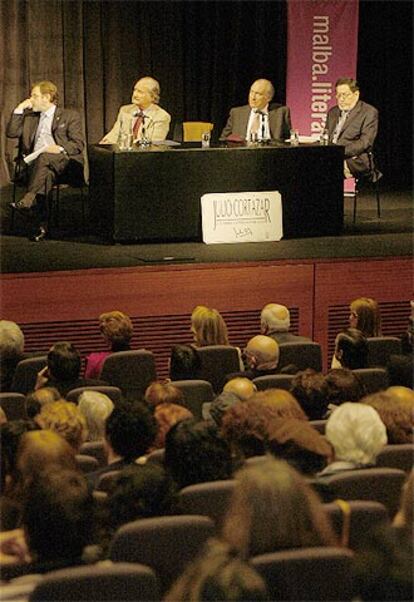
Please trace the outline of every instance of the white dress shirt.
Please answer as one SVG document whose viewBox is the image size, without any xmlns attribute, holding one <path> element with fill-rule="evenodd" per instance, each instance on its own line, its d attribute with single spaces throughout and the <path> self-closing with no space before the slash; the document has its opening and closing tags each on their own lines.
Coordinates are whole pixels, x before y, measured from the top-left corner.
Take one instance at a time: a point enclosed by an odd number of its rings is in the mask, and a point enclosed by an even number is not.
<svg viewBox="0 0 414 602">
<path fill-rule="evenodd" d="M 271 139 L 269 123 L 268 104 L 265 108 L 260 111 L 261 115 L 259 113 L 259 127 L 257 131 L 257 137 L 259 141 Z M 257 117 L 258 110 L 252 108 L 249 118 L 247 128 L 246 136 L 246 140 L 250 140 L 251 136 L 252 127 Z M 264 120 L 264 129 L 262 124 L 262 120 Z"/>
</svg>

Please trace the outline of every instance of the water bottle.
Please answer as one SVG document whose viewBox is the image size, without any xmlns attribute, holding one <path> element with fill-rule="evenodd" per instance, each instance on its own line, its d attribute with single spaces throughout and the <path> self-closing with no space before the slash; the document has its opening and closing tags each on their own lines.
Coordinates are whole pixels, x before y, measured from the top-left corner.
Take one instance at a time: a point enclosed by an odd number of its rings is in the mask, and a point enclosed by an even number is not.
<svg viewBox="0 0 414 602">
<path fill-rule="evenodd" d="M 320 136 L 320 141 L 319 139 L 320 145 L 328 145 L 329 143 L 329 135 L 327 130 L 323 130 Z"/>
<path fill-rule="evenodd" d="M 290 145 L 294 146 L 298 146 L 299 144 L 299 138 L 298 131 L 294 129 L 293 129 L 291 130 L 290 131 L 290 140 L 289 138 Z"/>
</svg>

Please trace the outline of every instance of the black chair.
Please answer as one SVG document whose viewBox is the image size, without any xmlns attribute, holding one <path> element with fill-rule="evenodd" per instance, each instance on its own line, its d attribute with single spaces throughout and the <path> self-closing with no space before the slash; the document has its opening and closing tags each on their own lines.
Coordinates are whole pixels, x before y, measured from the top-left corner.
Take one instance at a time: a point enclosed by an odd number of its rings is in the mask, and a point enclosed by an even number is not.
<svg viewBox="0 0 414 602">
<path fill-rule="evenodd" d="M 29 392 L 33 391 L 36 383 L 38 372 L 44 368 L 47 364 L 47 356 L 35 356 L 37 357 L 28 358 L 21 360 L 18 364 L 15 371 L 11 387 L 12 391 L 21 393 L 26 396 Z"/>
<path fill-rule="evenodd" d="M 414 444 L 410 443 L 404 444 L 391 444 L 386 446 L 377 457 L 376 461 L 377 467 L 383 467 L 396 468 L 404 471 L 408 473 L 413 469 L 414 463 Z"/>
<path fill-rule="evenodd" d="M 201 368 L 197 378 L 210 382 L 215 393 L 220 393 L 226 382 L 226 376 L 231 373 L 240 372 L 240 359 L 238 349 L 235 347 L 223 345 L 212 345 L 196 348 L 201 362 Z"/>
<path fill-rule="evenodd" d="M 27 419 L 25 404 L 25 397 L 22 393 L 6 392 L 2 392 L 0 395 L 0 406 L 5 413 L 8 421 L 24 419 Z"/>
<path fill-rule="evenodd" d="M 183 399 L 181 403 L 186 408 L 191 411 L 195 418 L 202 420 L 202 408 L 204 403 L 213 401 L 214 396 L 214 392 L 210 382 L 203 380 L 183 380 L 179 381 L 173 381 L 170 383 L 181 390 L 183 394 Z"/>
<path fill-rule="evenodd" d="M 36 586 L 29 598 L 29 602 L 112 602 L 116 601 L 129 602 L 159 601 L 159 587 L 155 574 L 149 567 L 138 564 L 116 563 L 118 564 L 99 564 L 63 569 L 47 573 L 44 577 Z"/>
<path fill-rule="evenodd" d="M 113 353 L 105 359 L 102 369 L 101 378 L 112 386 L 118 387 L 123 393 L 126 399 L 134 401 L 142 398 L 148 385 L 156 380 L 156 370 L 154 356 L 152 352 L 145 350 L 133 350 Z"/>
<path fill-rule="evenodd" d="M 147 458 L 147 462 L 152 463 L 157 463 L 161 465 L 164 465 L 165 455 L 165 450 L 164 448 L 160 448 L 153 451 L 148 454 Z"/>
<path fill-rule="evenodd" d="M 368 367 L 387 367 L 391 355 L 400 355 L 402 352 L 401 341 L 399 338 L 390 336 L 380 336 L 378 337 L 371 337 L 367 338 L 368 352 Z"/>
<path fill-rule="evenodd" d="M 282 368 L 291 364 L 295 366 L 300 370 L 311 368 L 318 372 L 322 371 L 322 352 L 319 343 L 311 341 L 312 342 L 296 343 L 297 342 L 281 343 L 279 346 L 280 353 L 278 367 Z"/>
<path fill-rule="evenodd" d="M 90 455 L 80 454 L 76 454 L 75 458 L 78 468 L 85 474 L 98 470 L 99 464 L 98 460 Z"/>
<path fill-rule="evenodd" d="M 352 567 L 353 552 L 344 548 L 328 547 L 314 547 L 279 551 L 252 557 L 249 562 L 259 573 L 265 581 L 272 601 L 347 601 L 353 598 Z"/>
<path fill-rule="evenodd" d="M 177 501 L 177 507 L 182 514 L 193 515 L 193 514 L 207 516 L 215 522 L 217 527 L 220 527 L 223 519 L 228 508 L 231 496 L 235 486 L 235 481 L 230 479 L 188 485 L 179 491 Z"/>
<path fill-rule="evenodd" d="M 267 375 L 254 378 L 253 381 L 259 391 L 265 390 L 273 388 L 277 388 L 286 390 L 290 390 L 294 376 L 289 374 L 277 374 L 273 375 Z"/>
<path fill-rule="evenodd" d="M 82 444 L 80 450 L 80 454 L 91 457 L 96 459 L 98 463 L 98 468 L 103 467 L 107 465 L 107 459 L 104 442 L 102 439 L 97 441 L 88 441 Z"/>
<path fill-rule="evenodd" d="M 355 178 L 355 187 L 353 211 L 353 222 L 355 225 L 356 219 L 358 197 L 362 189 L 365 185 L 369 183 L 373 185 L 376 199 L 377 211 L 377 217 L 380 218 L 381 214 L 380 198 L 379 181 L 382 176 L 381 172 L 377 169 L 374 158 L 374 155 L 372 151 L 367 153 L 368 155 L 370 166 L 370 173 L 369 177 L 363 176 Z"/>
<path fill-rule="evenodd" d="M 325 432 L 327 420 L 313 420 L 309 422 L 310 425 L 323 435 L 325 434 Z"/>
<path fill-rule="evenodd" d="M 79 387 L 68 392 L 66 396 L 66 400 L 77 404 L 80 396 L 84 391 L 94 391 L 102 393 L 108 396 L 116 406 L 121 401 L 122 397 L 122 392 L 120 388 L 113 386 L 97 385 L 95 386 L 89 386 Z"/>
<path fill-rule="evenodd" d="M 363 384 L 367 394 L 370 394 L 387 389 L 389 385 L 389 379 L 387 371 L 385 368 L 365 368 L 361 369 L 356 369 L 352 371 L 358 378 Z"/>
<path fill-rule="evenodd" d="M 346 524 L 349 519 L 348 527 L 349 529 L 347 546 L 353 550 L 360 549 L 364 544 L 365 539 L 371 530 L 371 529 L 380 524 L 389 523 L 389 518 L 387 510 L 384 505 L 375 501 L 363 500 L 353 500 L 345 502 L 349 513 L 348 518 L 338 503 L 334 502 L 323 504 L 323 508 L 327 515 L 340 541 Z"/>
<path fill-rule="evenodd" d="M 199 516 L 179 515 L 140 519 L 122 526 L 116 533 L 112 541 L 109 552 L 110 559 L 114 562 L 122 562 L 141 563 L 149 566 L 155 571 L 161 582 L 162 591 L 165 592 L 182 572 L 187 564 L 194 559 L 201 550 L 208 538 L 214 535 L 215 529 L 213 521 L 205 516 Z"/>
</svg>

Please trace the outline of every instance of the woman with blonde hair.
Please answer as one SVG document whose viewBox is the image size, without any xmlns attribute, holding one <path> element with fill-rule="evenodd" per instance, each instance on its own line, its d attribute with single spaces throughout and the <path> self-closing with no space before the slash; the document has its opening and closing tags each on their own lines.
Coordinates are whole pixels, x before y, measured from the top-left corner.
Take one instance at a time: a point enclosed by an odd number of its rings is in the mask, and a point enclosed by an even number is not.
<svg viewBox="0 0 414 602">
<path fill-rule="evenodd" d="M 131 320 L 128 315 L 118 310 L 102 313 L 99 317 L 99 324 L 101 333 L 107 344 L 111 350 L 100 352 L 95 352 L 88 355 L 85 373 L 85 378 L 99 378 L 101 373 L 103 364 L 106 358 L 112 353 L 120 351 L 126 351 L 131 349 L 130 343 L 133 333 L 133 325 Z"/>
<path fill-rule="evenodd" d="M 269 457 L 259 463 L 240 470 L 235 476 L 236 484 L 223 525 L 221 536 L 224 541 L 243 558 L 285 549 L 315 546 L 329 546 L 337 543 L 330 523 L 317 496 L 301 475 L 286 463 Z"/>
<path fill-rule="evenodd" d="M 349 322 L 351 328 L 355 328 L 361 331 L 365 337 L 374 337 L 381 336 L 381 325 L 379 305 L 378 305 L 377 301 L 371 298 L 361 297 L 352 301 L 350 305 L 350 311 Z"/>
<path fill-rule="evenodd" d="M 194 336 L 194 344 L 196 347 L 200 347 L 212 345 L 229 345 L 227 329 L 226 323 L 219 312 L 215 309 L 211 309 L 205 306 L 199 306 L 195 307 L 192 313 L 191 320 L 191 330 Z"/>
<path fill-rule="evenodd" d="M 76 404 L 64 400 L 60 400 L 48 404 L 42 407 L 40 414 L 36 418 L 36 422 L 42 429 L 52 431 L 58 434 L 69 443 L 77 454 L 81 446 L 86 440 L 88 435 L 86 419 L 85 418 Z"/>
</svg>

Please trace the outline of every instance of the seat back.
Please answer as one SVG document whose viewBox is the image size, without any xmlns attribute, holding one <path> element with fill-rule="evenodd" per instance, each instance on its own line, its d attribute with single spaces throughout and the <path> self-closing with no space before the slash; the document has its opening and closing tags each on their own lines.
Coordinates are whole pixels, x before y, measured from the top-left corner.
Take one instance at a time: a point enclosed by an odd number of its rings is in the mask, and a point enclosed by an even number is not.
<svg viewBox="0 0 414 602">
<path fill-rule="evenodd" d="M 25 406 L 25 397 L 22 393 L 4 392 L 0 394 L 0 406 L 5 413 L 8 421 L 23 419 L 27 418 Z"/>
<path fill-rule="evenodd" d="M 401 341 L 399 338 L 390 336 L 380 336 L 378 337 L 371 337 L 367 338 L 368 352 L 368 367 L 386 367 L 389 361 L 390 355 L 398 355 L 402 353 Z"/>
<path fill-rule="evenodd" d="M 47 356 L 35 356 L 37 357 L 23 359 L 18 364 L 15 371 L 11 387 L 12 391 L 21 393 L 26 396 L 29 392 L 33 391 L 35 386 L 38 372 L 46 366 L 47 362 Z"/>
<path fill-rule="evenodd" d="M 98 468 L 103 467 L 107 465 L 107 459 L 104 442 L 102 439 L 97 441 L 88 441 L 82 444 L 80 450 L 80 454 L 92 457 L 96 459 L 98 463 Z"/>
<path fill-rule="evenodd" d="M 99 463 L 97 459 L 89 455 L 80 454 L 76 454 L 76 457 L 75 457 L 78 468 L 85 474 L 98 470 L 99 466 Z"/>
<path fill-rule="evenodd" d="M 259 391 L 273 388 L 277 388 L 281 389 L 290 390 L 294 375 L 284 374 L 277 374 L 271 375 L 260 376 L 253 379 L 253 381 Z"/>
<path fill-rule="evenodd" d="M 145 350 L 134 350 L 117 352 L 110 355 L 105 359 L 100 377 L 111 385 L 120 388 L 126 400 L 138 400 L 142 398 L 148 385 L 152 383 L 156 378 L 156 371 L 154 357 L 152 352 Z"/>
<path fill-rule="evenodd" d="M 229 505 L 230 499 L 234 489 L 235 480 L 229 479 L 191 485 L 183 488 L 178 494 L 177 507 L 181 513 L 191 515 L 200 515 L 207 516 L 213 520 L 218 528 L 221 526 L 224 517 Z"/>
<path fill-rule="evenodd" d="M 410 443 L 405 444 L 395 444 L 387 445 L 380 453 L 377 457 L 376 463 L 378 467 L 383 467 L 396 468 L 409 473 L 413 468 L 414 462 L 414 444 Z"/>
<path fill-rule="evenodd" d="M 100 385 L 96 386 L 90 386 L 80 387 L 73 389 L 66 394 L 66 400 L 77 404 L 80 396 L 84 391 L 96 391 L 102 393 L 106 395 L 113 401 L 114 405 L 118 405 L 122 398 L 122 392 L 120 388 L 115 386 L 109 386 Z"/>
<path fill-rule="evenodd" d="M 351 572 L 353 555 L 351 551 L 343 548 L 329 547 L 314 547 L 288 550 L 265 554 L 251 558 L 249 562 L 261 575 L 266 582 L 271 601 L 344 601 L 351 600 L 353 596 L 352 571 Z"/>
<path fill-rule="evenodd" d="M 375 393 L 375 392 L 387 389 L 389 385 L 389 381 L 387 372 L 385 368 L 370 368 L 356 369 L 352 371 L 359 379 L 364 386 L 367 394 Z"/>
<path fill-rule="evenodd" d="M 192 412 L 195 418 L 202 420 L 202 407 L 205 402 L 211 402 L 214 397 L 214 392 L 211 383 L 205 380 L 181 380 L 179 381 L 173 381 L 170 383 L 181 390 L 183 394 L 183 399 L 181 404 Z"/>
<path fill-rule="evenodd" d="M 210 132 L 213 130 L 214 124 L 209 122 L 195 121 L 188 122 L 183 122 L 182 126 L 183 130 L 183 142 L 200 142 L 203 132 Z"/>
<path fill-rule="evenodd" d="M 154 601 L 159 600 L 159 589 L 156 575 L 149 567 L 137 564 L 118 563 L 113 565 L 90 565 L 64 569 L 47 573 L 37 585 L 29 598 L 30 602 L 113 602 L 118 599 L 127 602 Z"/>
<path fill-rule="evenodd" d="M 327 420 L 313 420 L 309 422 L 310 425 L 320 433 L 324 436 L 325 432 Z"/>
<path fill-rule="evenodd" d="M 215 529 L 213 521 L 205 516 L 184 516 L 168 516 L 156 518 L 141 519 L 124 525 L 116 533 L 111 544 L 109 554 L 111 560 L 115 562 L 137 562 L 148 565 L 155 571 L 161 582 L 161 588 L 163 592 L 170 587 L 173 582 L 183 571 L 186 565 L 196 557 L 209 537 L 213 536 Z"/>
<path fill-rule="evenodd" d="M 199 374 L 199 378 L 210 382 L 215 393 L 220 393 L 226 381 L 226 376 L 231 373 L 240 372 L 240 365 L 239 354 L 237 348 L 231 346 L 221 345 L 204 346 L 197 349 L 201 362 L 201 366 Z"/>
<path fill-rule="evenodd" d="M 279 344 L 280 354 L 278 367 L 282 368 L 291 364 L 295 365 L 299 370 L 303 370 L 307 368 L 312 368 L 319 372 L 322 370 L 322 353 L 320 344 L 312 341 L 308 342 L 297 343 L 295 342 L 283 343 Z"/>
<path fill-rule="evenodd" d="M 354 550 L 360 549 L 364 544 L 365 538 L 372 528 L 379 524 L 389 522 L 389 518 L 387 510 L 383 504 L 375 501 L 368 501 L 354 500 L 348 502 L 350 514 L 348 547 Z M 346 521 L 345 515 L 337 503 L 333 502 L 322 505 L 324 510 L 328 516 L 338 538 L 341 539 Z"/>
<path fill-rule="evenodd" d="M 390 518 L 393 518 L 398 509 L 401 495 L 401 489 L 406 477 L 404 471 L 393 468 L 367 468 L 344 471 L 323 478 L 323 482 L 329 485 L 338 498 L 349 500 L 368 500 L 380 502 L 387 508 Z"/>
<path fill-rule="evenodd" d="M 110 493 L 113 491 L 116 480 L 121 470 L 114 470 L 103 473 L 98 479 L 95 486 L 95 490 L 102 491 L 106 493 Z"/>
<path fill-rule="evenodd" d="M 164 448 L 160 448 L 153 451 L 148 454 L 147 458 L 147 462 L 153 463 L 154 462 L 159 464 L 164 465 L 165 454 L 165 450 Z"/>
</svg>

